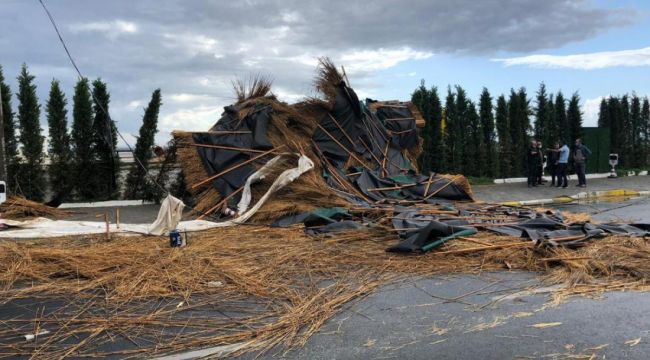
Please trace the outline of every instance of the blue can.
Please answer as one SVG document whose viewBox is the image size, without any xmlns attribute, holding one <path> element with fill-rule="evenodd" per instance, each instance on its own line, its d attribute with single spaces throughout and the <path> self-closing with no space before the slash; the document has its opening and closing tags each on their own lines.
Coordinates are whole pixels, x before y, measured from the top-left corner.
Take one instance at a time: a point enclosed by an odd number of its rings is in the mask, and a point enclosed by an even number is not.
<svg viewBox="0 0 650 360">
<path fill-rule="evenodd" d="M 170 247 L 181 247 L 182 245 L 182 236 L 179 230 L 175 229 L 169 232 L 170 242 Z"/>
</svg>

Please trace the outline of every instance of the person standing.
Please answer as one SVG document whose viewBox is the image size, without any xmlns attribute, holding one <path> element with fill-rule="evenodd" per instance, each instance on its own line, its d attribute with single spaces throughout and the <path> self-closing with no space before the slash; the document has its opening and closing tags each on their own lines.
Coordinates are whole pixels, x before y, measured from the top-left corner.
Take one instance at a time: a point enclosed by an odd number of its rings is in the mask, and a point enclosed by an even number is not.
<svg viewBox="0 0 650 360">
<path fill-rule="evenodd" d="M 559 149 L 558 154 L 557 177 L 557 183 L 556 187 L 560 187 L 565 188 L 568 186 L 568 181 L 566 173 L 568 164 L 569 154 L 570 156 L 570 150 L 566 143 Z"/>
<path fill-rule="evenodd" d="M 578 184 L 575 186 L 582 187 L 586 187 L 586 163 L 588 158 L 592 153 L 590 149 L 586 146 L 582 144 L 582 140 L 578 138 L 575 142 L 574 158 L 574 163 L 576 174 L 578 178 Z"/>
<path fill-rule="evenodd" d="M 537 142 L 533 139 L 530 146 L 527 151 L 526 159 L 527 169 L 527 178 L 528 188 L 537 186 L 537 179 L 539 156 L 539 151 L 537 147 Z"/>
<path fill-rule="evenodd" d="M 537 142 L 538 154 L 538 159 L 537 180 L 537 184 L 542 186 L 545 181 L 543 178 L 544 170 L 544 152 L 542 142 L 538 140 Z"/>
<path fill-rule="evenodd" d="M 556 182 L 556 178 L 558 167 L 559 153 L 560 149 L 559 142 L 555 142 L 552 149 L 547 149 L 547 169 L 551 178 L 551 187 L 555 186 Z M 560 183 L 559 176 L 558 178 L 558 184 Z"/>
</svg>

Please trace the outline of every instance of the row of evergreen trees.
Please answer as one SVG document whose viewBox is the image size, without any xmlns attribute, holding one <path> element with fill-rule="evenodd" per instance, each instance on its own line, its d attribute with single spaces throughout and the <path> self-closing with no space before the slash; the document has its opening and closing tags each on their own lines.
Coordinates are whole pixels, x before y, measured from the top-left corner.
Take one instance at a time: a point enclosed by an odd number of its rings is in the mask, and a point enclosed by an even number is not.
<svg viewBox="0 0 650 360">
<path fill-rule="evenodd" d="M 33 200 L 42 201 L 48 186 L 52 193 L 61 200 L 104 200 L 116 198 L 119 194 L 119 161 L 116 150 L 117 142 L 117 129 L 108 116 L 110 97 L 107 84 L 100 79 L 91 82 L 85 78 L 79 79 L 74 88 L 72 111 L 72 127 L 68 130 L 68 102 L 58 80 L 52 80 L 48 99 L 45 108 L 49 132 L 48 150 L 49 166 L 45 166 L 44 141 L 40 124 L 41 107 L 38 101 L 34 76 L 29 73 L 27 65 L 23 64 L 18 79 L 18 91 L 16 95 L 18 106 L 16 115 L 12 110 L 12 92 L 6 82 L 0 65 L 0 81 L 4 119 L 5 153 L 7 168 L 7 184 L 10 190 Z M 154 91 L 150 102 L 145 112 L 134 154 L 146 168 L 152 156 L 151 150 L 157 130 L 158 115 L 161 104 L 161 94 L 159 89 Z M 142 198 L 154 184 L 147 180 L 145 171 L 140 166 L 133 166 L 127 176 L 124 197 L 133 199 Z"/>
<path fill-rule="evenodd" d="M 448 87 L 443 107 L 436 86 L 428 89 L 423 82 L 412 94 L 412 101 L 419 109 L 426 121 L 425 127 L 422 133 L 423 141 L 423 154 L 421 160 L 421 167 L 424 173 L 430 171 L 453 173 L 460 173 L 470 176 L 494 178 L 520 176 L 524 175 L 526 150 L 533 136 L 542 141 L 545 147 L 550 146 L 556 141 L 572 144 L 574 140 L 582 135 L 582 114 L 579 106 L 580 98 L 575 92 L 567 102 L 562 93 L 547 94 L 545 84 L 540 84 L 534 105 L 523 87 L 517 90 L 511 89 L 509 96 L 500 95 L 494 104 L 493 98 L 487 89 L 483 88 L 478 105 L 468 98 L 465 90 L 461 86 Z M 531 127 L 531 116 L 534 120 Z"/>
<path fill-rule="evenodd" d="M 598 127 L 610 128 L 610 140 L 611 152 L 619 154 L 619 162 L 620 166 L 628 168 L 643 168 L 650 165 L 650 102 L 646 96 L 642 99 L 633 93 L 632 95 L 612 96 L 602 99 L 600 105 L 598 121 Z"/>
</svg>

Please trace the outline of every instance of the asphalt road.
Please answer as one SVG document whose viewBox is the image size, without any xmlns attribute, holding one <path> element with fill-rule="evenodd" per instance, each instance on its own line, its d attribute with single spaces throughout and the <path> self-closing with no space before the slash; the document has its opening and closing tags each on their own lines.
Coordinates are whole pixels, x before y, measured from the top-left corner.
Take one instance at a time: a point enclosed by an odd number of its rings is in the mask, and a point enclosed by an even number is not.
<svg viewBox="0 0 650 360">
<path fill-rule="evenodd" d="M 565 188 L 550 187 L 548 182 L 544 185 L 533 188 L 528 188 L 526 182 L 509 184 L 479 185 L 471 187 L 476 199 L 488 202 L 495 202 L 516 201 L 536 199 L 546 199 L 566 195 L 570 196 L 583 191 L 622 189 L 641 190 L 650 190 L 650 176 L 632 176 L 613 179 L 606 178 L 596 179 L 588 179 L 586 188 L 575 187 L 576 183 L 575 178 L 569 181 L 569 186 Z"/>
<path fill-rule="evenodd" d="M 504 271 L 477 275 L 460 275 L 419 278 L 386 286 L 364 298 L 346 305 L 345 309 L 328 321 L 318 333 L 310 338 L 306 345 L 282 355 L 281 351 L 264 354 L 247 354 L 242 359 L 278 359 L 354 359 L 365 358 L 384 359 L 401 358 L 416 359 L 544 359 L 587 358 L 593 354 L 598 359 L 648 359 L 650 351 L 650 293 L 616 292 L 606 293 L 600 299 L 573 298 L 557 306 L 548 306 L 550 289 L 540 282 L 538 274 Z M 601 221 L 637 221 L 650 222 L 650 201 L 647 197 L 615 203 L 608 202 L 562 205 L 562 209 L 593 213 L 593 219 Z M 122 207 L 122 222 L 151 222 L 157 214 L 157 206 Z M 93 220 L 96 214 L 111 213 L 114 209 L 85 209 L 74 215 L 74 219 Z M 0 315 L 8 315 L 17 309 L 0 308 Z M 616 187 L 639 188 L 639 183 L 631 183 Z M 534 325 L 551 323 L 555 326 L 540 328 Z M 479 189 L 484 195 L 491 192 Z M 176 359 L 185 358 L 181 353 Z M 497 191 L 508 191 L 503 187 Z"/>
<path fill-rule="evenodd" d="M 414 281 L 389 285 L 361 300 L 353 303 L 332 319 L 304 346 L 285 355 L 288 359 L 484 359 L 547 359 L 588 358 L 593 354 L 595 359 L 650 359 L 650 293 L 614 292 L 604 294 L 601 299 L 573 298 L 557 306 L 549 306 L 549 289 L 542 284 L 536 274 L 504 271 L 476 276 L 460 275 L 418 279 Z M 628 220 L 650 222 L 650 198 L 638 198 L 619 203 L 596 203 L 566 206 L 573 210 L 594 213 L 593 218 L 600 221 L 613 221 Z M 538 328 L 533 325 L 555 323 L 554 327 Z M 538 293 L 525 292 L 529 287 L 539 287 Z M 264 354 L 261 359 L 278 358 L 272 354 Z"/>
</svg>

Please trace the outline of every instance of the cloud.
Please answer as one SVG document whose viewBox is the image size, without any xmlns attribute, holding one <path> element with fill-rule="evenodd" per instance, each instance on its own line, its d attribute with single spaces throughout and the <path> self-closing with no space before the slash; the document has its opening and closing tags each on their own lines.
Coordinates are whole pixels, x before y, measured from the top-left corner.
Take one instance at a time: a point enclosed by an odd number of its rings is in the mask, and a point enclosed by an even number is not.
<svg viewBox="0 0 650 360">
<path fill-rule="evenodd" d="M 587 99 L 584 101 L 583 108 L 584 113 L 583 114 L 583 126 L 588 127 L 593 127 L 597 126 L 598 122 L 598 117 L 600 108 L 600 104 L 604 96 L 599 96 L 599 97 Z"/>
<path fill-rule="evenodd" d="M 140 100 L 133 100 L 128 103 L 126 107 L 130 110 L 134 110 L 144 106 L 144 102 Z"/>
<path fill-rule="evenodd" d="M 138 27 L 135 23 L 118 19 L 109 22 L 105 21 L 90 22 L 73 24 L 70 26 L 70 30 L 75 33 L 88 32 L 96 32 L 105 33 L 109 37 L 113 38 L 123 34 L 133 34 L 138 32 Z"/>
<path fill-rule="evenodd" d="M 492 59 L 492 61 L 503 63 L 506 66 L 512 66 L 521 65 L 539 68 L 566 68 L 584 70 L 591 70 L 612 67 L 625 67 L 646 66 L 650 66 L 650 46 L 645 48 L 617 51 L 611 51 L 569 55 L 532 55 L 519 57 L 500 59 Z"/>
<path fill-rule="evenodd" d="M 206 102 L 210 102 L 210 101 L 214 102 L 214 98 L 207 94 L 196 94 L 180 93 L 168 95 L 167 94 L 167 98 L 171 100 L 172 102 L 184 104 L 187 103 Z"/>
<path fill-rule="evenodd" d="M 412 61 L 422 61 L 436 54 L 497 54 L 501 52 L 536 52 L 591 38 L 601 33 L 635 22 L 638 15 L 632 11 L 599 6 L 596 2 L 581 0 L 456 0 L 413 0 L 406 4 L 397 0 L 378 0 L 363 3 L 346 0 L 272 0 L 266 1 L 134 0 L 91 1 L 60 0 L 46 3 L 62 30 L 71 52 L 82 72 L 92 78 L 100 76 L 107 82 L 111 93 L 111 112 L 122 132 L 136 134 L 141 124 L 142 111 L 154 89 L 162 88 L 163 101 L 160 116 L 161 135 L 175 127 L 201 129 L 208 127 L 219 117 L 223 106 L 234 102 L 231 81 L 258 73 L 273 76 L 275 93 L 290 101 L 314 95 L 312 82 L 317 57 L 327 56 L 346 69 L 351 82 L 360 96 L 380 97 L 385 81 L 376 77 L 379 72 Z M 74 72 L 59 71 L 70 66 L 44 13 L 30 2 L 12 1 L 3 4 L 0 20 L 0 47 L 22 50 L 2 53 L 6 73 L 17 74 L 23 61 L 37 71 L 38 96 L 44 104 L 52 76 L 58 77 L 70 101 L 76 79 Z"/>
<path fill-rule="evenodd" d="M 181 108 L 171 113 L 169 113 L 161 117 L 159 124 L 161 135 L 168 135 L 172 130 L 181 129 L 191 131 L 202 131 L 206 130 L 214 124 L 219 118 L 223 110 L 223 105 L 214 105 L 212 106 L 200 106 L 189 108 Z"/>
<path fill-rule="evenodd" d="M 613 95 L 608 95 L 585 99 L 582 109 L 583 109 L 583 126 L 590 127 L 596 127 L 598 124 L 598 120 L 600 109 L 600 104 L 603 98 L 608 98 Z M 645 98 L 649 96 L 648 94 L 645 95 L 637 94 L 641 99 Z"/>
<path fill-rule="evenodd" d="M 346 72 L 354 73 L 357 72 L 371 72 L 383 70 L 393 67 L 402 62 L 410 60 L 423 60 L 431 57 L 434 53 L 423 51 L 417 51 L 407 47 L 399 49 L 386 49 L 354 51 L 342 54 L 339 58 L 341 64 L 345 64 Z"/>
<path fill-rule="evenodd" d="M 193 54 L 206 53 L 211 53 L 216 57 L 223 56 L 217 53 L 219 41 L 217 39 L 197 33 L 181 33 L 179 34 L 167 33 L 162 35 L 165 40 L 164 45 L 173 48 L 179 48 L 182 50 L 187 51 Z"/>
</svg>

